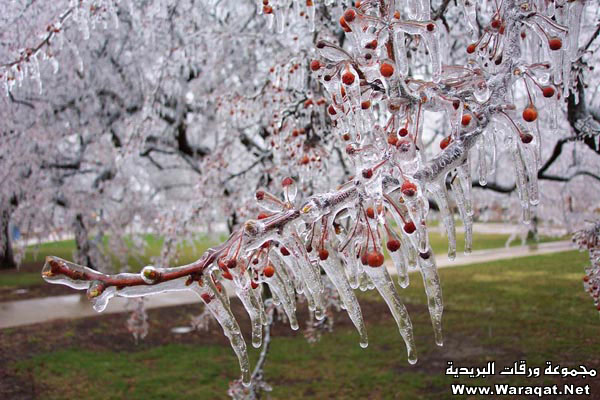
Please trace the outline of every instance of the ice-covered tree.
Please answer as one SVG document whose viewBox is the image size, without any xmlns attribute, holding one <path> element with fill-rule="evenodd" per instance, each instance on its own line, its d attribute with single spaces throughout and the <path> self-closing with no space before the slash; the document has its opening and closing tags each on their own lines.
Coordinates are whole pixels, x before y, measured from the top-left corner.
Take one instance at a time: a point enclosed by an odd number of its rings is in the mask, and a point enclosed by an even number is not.
<svg viewBox="0 0 600 400">
<path fill-rule="evenodd" d="M 345 1 L 282 0 L 236 1 L 232 0 L 116 2 L 107 0 L 44 4 L 22 3 L 3 22 L 28 28 L 11 30 L 4 42 L 0 74 L 6 86 L 6 104 L 41 127 L 55 127 L 50 146 L 77 154 L 77 139 L 65 148 L 58 145 L 71 139 L 58 126 L 68 124 L 71 134 L 105 148 L 95 174 L 98 179 L 105 172 L 122 180 L 106 179 L 115 192 L 123 185 L 149 212 L 159 231 L 168 237 L 162 258 L 140 272 L 109 275 L 50 256 L 42 273 L 47 281 L 85 290 L 99 312 L 113 296 L 136 297 L 177 290 L 193 290 L 222 327 L 240 361 L 243 385 L 252 381 L 244 338 L 229 306 L 229 295 L 236 295 L 247 309 L 252 325 L 252 345 L 261 346 L 263 325 L 270 321 L 261 296 L 266 287 L 285 314 L 293 330 L 299 328 L 295 315 L 297 295 L 304 296 L 317 322 L 326 318 L 325 275 L 333 285 L 359 334 L 361 347 L 368 346 L 367 333 L 354 289 L 378 289 L 396 321 L 411 363 L 417 360 L 410 319 L 384 263 L 384 247 L 396 268 L 401 289 L 409 284 L 408 270 L 417 268 L 423 276 L 436 343 L 442 345 L 442 295 L 435 260 L 428 242 L 427 217 L 432 207 L 438 211 L 448 237 L 448 258 L 456 256 L 455 209 L 464 223 L 466 252 L 471 250 L 474 204 L 490 202 L 489 193 L 516 193 L 510 207 L 526 225 L 535 217 L 569 221 L 575 225 L 597 205 L 600 112 L 597 91 L 598 5 L 589 1 L 470 1 L 385 0 Z M 170 268 L 168 262 L 175 252 L 175 244 L 202 223 L 227 218 L 232 231 L 230 238 L 189 265 Z M 73 109 L 64 120 L 51 112 L 34 117 L 26 109 L 35 99 L 56 112 L 58 103 Z M 9 131 L 36 139 L 42 130 L 30 131 L 16 116 Z M 64 192 L 75 199 L 83 182 L 69 179 Z M 235 293 L 226 293 L 221 282 L 233 281 Z M 41 87 L 45 94 L 26 94 Z"/>
</svg>

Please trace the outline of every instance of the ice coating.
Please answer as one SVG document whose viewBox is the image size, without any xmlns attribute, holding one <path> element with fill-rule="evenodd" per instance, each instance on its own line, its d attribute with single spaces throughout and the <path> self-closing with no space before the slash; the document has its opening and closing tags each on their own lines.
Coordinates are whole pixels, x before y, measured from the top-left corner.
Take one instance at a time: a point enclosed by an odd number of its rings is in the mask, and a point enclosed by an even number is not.
<svg viewBox="0 0 600 400">
<path fill-rule="evenodd" d="M 450 210 L 449 203 L 449 197 L 446 188 L 445 179 L 437 184 L 428 188 L 434 197 L 438 205 L 442 219 L 442 221 L 445 227 L 448 240 L 448 258 L 452 260 L 456 258 L 456 230 L 453 216 Z"/>
<path fill-rule="evenodd" d="M 228 302 L 224 299 L 227 294 L 220 291 L 211 279 L 207 279 L 208 282 L 203 285 L 191 285 L 193 291 L 197 293 L 211 313 L 221 326 L 225 335 L 230 341 L 232 347 L 238 359 L 242 376 L 242 383 L 246 386 L 250 384 L 250 368 L 246 346 L 245 342 L 238 324 L 229 306 Z"/>
<path fill-rule="evenodd" d="M 296 330 L 299 328 L 295 313 L 296 308 L 295 303 L 295 296 L 291 295 L 290 294 L 286 285 L 282 278 L 282 273 L 281 271 L 283 268 L 280 263 L 272 259 L 273 263 L 275 266 L 275 272 L 273 276 L 264 278 L 264 280 L 280 302 L 289 320 L 291 329 Z"/>
<path fill-rule="evenodd" d="M 413 364 L 417 362 L 417 357 L 413 334 L 411 321 L 407 311 L 385 267 L 365 267 L 365 271 L 371 279 L 379 293 L 385 301 L 397 324 L 400 333 L 404 340 L 407 349 L 408 359 L 409 363 Z"/>
<path fill-rule="evenodd" d="M 347 278 L 343 267 L 341 261 L 332 247 L 328 246 L 326 248 L 329 252 L 329 256 L 326 260 L 322 260 L 320 264 L 331 281 L 335 286 L 339 294 L 345 308 L 349 316 L 356 328 L 360 336 L 360 346 L 364 348 L 368 346 L 368 339 L 365 325 L 363 319 L 360 306 Z"/>
<path fill-rule="evenodd" d="M 263 318 L 260 317 L 264 314 L 263 304 L 257 300 L 256 296 L 253 295 L 251 286 L 249 284 L 245 287 L 236 287 L 235 290 L 236 294 L 242 303 L 250 318 L 252 330 L 252 343 L 253 347 L 258 348 L 262 345 L 262 328 Z"/>
<path fill-rule="evenodd" d="M 436 341 L 437 345 L 443 346 L 442 325 L 443 303 L 442 294 L 442 290 L 433 253 L 432 253 L 430 249 L 428 251 L 419 255 L 419 267 L 423 280 L 428 301 L 428 306 Z"/>
</svg>

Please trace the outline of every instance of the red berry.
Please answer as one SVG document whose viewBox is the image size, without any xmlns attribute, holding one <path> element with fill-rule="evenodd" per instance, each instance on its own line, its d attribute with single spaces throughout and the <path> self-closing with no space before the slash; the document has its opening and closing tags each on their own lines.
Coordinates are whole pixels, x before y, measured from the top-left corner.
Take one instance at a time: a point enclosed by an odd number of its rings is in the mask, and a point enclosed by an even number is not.
<svg viewBox="0 0 600 400">
<path fill-rule="evenodd" d="M 272 14 L 273 12 L 273 8 L 271 6 L 267 5 L 263 7 L 263 12 L 266 14 Z"/>
<path fill-rule="evenodd" d="M 263 200 L 264 198 L 264 193 L 265 195 L 264 191 L 260 190 L 258 190 L 255 194 L 256 199 L 259 200 Z"/>
<path fill-rule="evenodd" d="M 364 251 L 361 255 L 361 264 L 366 266 L 367 265 L 368 265 L 367 253 L 365 252 Z"/>
<path fill-rule="evenodd" d="M 353 9 L 349 9 L 345 11 L 343 16 L 344 18 L 347 22 L 351 22 L 355 19 L 356 15 L 356 13 Z"/>
<path fill-rule="evenodd" d="M 258 287 L 258 283 L 257 283 L 253 281 L 251 281 L 251 285 L 252 289 L 256 289 Z"/>
<path fill-rule="evenodd" d="M 212 300 L 211 296 L 207 293 L 202 293 L 201 296 L 202 300 L 207 304 L 209 304 Z"/>
<path fill-rule="evenodd" d="M 342 82 L 346 85 L 351 85 L 354 83 L 355 77 L 353 73 L 349 71 L 346 71 L 342 76 Z"/>
<path fill-rule="evenodd" d="M 378 42 L 377 40 L 373 40 L 369 42 L 365 45 L 365 48 L 370 49 L 376 49 L 377 47 Z"/>
<path fill-rule="evenodd" d="M 312 60 L 310 64 L 310 69 L 313 71 L 317 71 L 321 68 L 321 64 L 320 61 L 316 60 Z"/>
<path fill-rule="evenodd" d="M 431 32 L 434 31 L 435 27 L 436 26 L 432 23 L 428 23 L 426 27 L 427 31 Z"/>
<path fill-rule="evenodd" d="M 416 229 L 414 222 L 410 221 L 405 223 L 403 228 L 406 233 L 408 234 L 412 234 Z"/>
<path fill-rule="evenodd" d="M 268 264 L 263 270 L 264 275 L 269 278 L 273 276 L 275 272 L 275 268 L 270 264 Z"/>
<path fill-rule="evenodd" d="M 368 207 L 366 210 L 366 213 L 369 218 L 374 219 L 375 217 L 375 213 L 373 208 L 372 207 Z"/>
<path fill-rule="evenodd" d="M 415 195 L 417 191 L 417 188 L 415 184 L 407 180 L 405 180 L 402 185 L 401 190 L 402 193 L 406 196 L 411 197 Z"/>
<path fill-rule="evenodd" d="M 532 122 L 536 120 L 537 118 L 537 112 L 534 106 L 533 105 L 529 105 L 529 106 L 525 108 L 522 114 L 524 120 L 528 122 Z"/>
<path fill-rule="evenodd" d="M 553 96 L 555 92 L 555 89 L 551 86 L 547 86 L 542 88 L 542 92 L 544 97 L 549 98 Z"/>
<path fill-rule="evenodd" d="M 387 248 L 390 252 L 394 252 L 398 250 L 399 249 L 401 245 L 399 241 L 395 239 L 394 239 L 387 241 Z"/>
<path fill-rule="evenodd" d="M 367 262 L 369 266 L 374 267 L 380 267 L 384 262 L 384 258 L 383 254 L 377 251 L 372 251 L 367 254 Z"/>
<path fill-rule="evenodd" d="M 520 137 L 521 141 L 525 144 L 531 143 L 533 139 L 533 135 L 530 134 L 530 133 L 524 132 L 526 133 L 520 133 Z"/>
<path fill-rule="evenodd" d="M 387 141 L 390 145 L 394 146 L 396 145 L 398 141 L 398 137 L 395 134 L 391 133 L 388 136 Z"/>
<path fill-rule="evenodd" d="M 373 173 L 372 169 L 368 168 L 370 169 L 364 169 L 362 172 L 362 176 L 366 179 L 370 179 L 372 177 Z"/>
<path fill-rule="evenodd" d="M 501 25 L 501 20 L 496 18 L 491 21 L 491 25 L 494 29 L 498 29 Z"/>
<path fill-rule="evenodd" d="M 310 158 L 306 155 L 304 155 L 300 161 L 301 166 L 302 165 L 306 165 L 310 162 Z"/>
<path fill-rule="evenodd" d="M 289 250 L 286 247 L 282 246 L 281 245 L 280 250 L 281 254 L 284 256 L 289 256 L 290 254 Z"/>
<path fill-rule="evenodd" d="M 551 50 L 556 51 L 562 48 L 562 41 L 560 38 L 556 37 L 551 37 L 548 41 L 549 46 Z"/>
<path fill-rule="evenodd" d="M 472 118 L 471 114 L 465 114 L 462 116 L 461 123 L 464 126 L 470 125 L 469 124 Z"/>
<path fill-rule="evenodd" d="M 389 78 L 393 75 L 394 71 L 394 69 L 393 65 L 384 62 L 380 67 L 380 71 L 381 75 L 387 78 Z"/>
<path fill-rule="evenodd" d="M 350 32 L 352 31 L 350 27 L 348 25 L 344 17 L 345 16 L 341 16 L 339 22 L 341 26 L 345 32 Z"/>
<path fill-rule="evenodd" d="M 285 187 L 292 185 L 294 182 L 294 180 L 290 177 L 285 177 L 282 182 L 282 186 Z"/>
<path fill-rule="evenodd" d="M 319 252 L 319 258 L 322 260 L 327 260 L 329 255 L 329 254 L 328 250 L 324 249 L 320 249 Z"/>
<path fill-rule="evenodd" d="M 336 115 L 337 113 L 334 106 L 333 105 L 329 105 L 328 109 L 328 113 L 331 115 Z"/>
<path fill-rule="evenodd" d="M 371 101 L 370 100 L 366 100 L 361 103 L 361 109 L 365 110 L 369 109 L 371 105 Z"/>
<path fill-rule="evenodd" d="M 349 133 L 345 133 L 342 135 L 342 139 L 345 141 L 349 141 L 351 138 Z"/>
<path fill-rule="evenodd" d="M 473 44 L 468 45 L 466 50 L 467 52 L 467 53 L 471 54 L 475 52 L 477 45 L 475 43 L 471 43 Z"/>
<path fill-rule="evenodd" d="M 228 269 L 232 269 L 236 267 L 237 266 L 237 262 L 236 259 L 229 259 L 226 265 Z"/>
<path fill-rule="evenodd" d="M 443 150 L 451 143 L 452 139 L 452 137 L 450 136 L 443 138 L 441 142 L 440 143 L 440 148 Z"/>
<path fill-rule="evenodd" d="M 589 279 L 589 275 L 588 277 L 587 275 L 583 277 L 583 281 L 586 282 L 588 282 L 590 278 Z"/>
<path fill-rule="evenodd" d="M 408 135 L 408 130 L 405 128 L 401 128 L 398 133 L 398 134 L 400 137 L 404 137 Z"/>
</svg>

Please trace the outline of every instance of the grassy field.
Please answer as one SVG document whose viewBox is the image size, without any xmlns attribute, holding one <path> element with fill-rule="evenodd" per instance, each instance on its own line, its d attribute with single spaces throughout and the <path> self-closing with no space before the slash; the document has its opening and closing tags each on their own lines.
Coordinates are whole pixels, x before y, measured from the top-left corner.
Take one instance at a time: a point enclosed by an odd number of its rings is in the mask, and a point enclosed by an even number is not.
<svg viewBox="0 0 600 400">
<path fill-rule="evenodd" d="M 420 359 L 415 367 L 407 364 L 405 348 L 394 323 L 383 303 L 374 292 L 362 293 L 361 298 L 370 339 L 369 348 L 361 349 L 358 344 L 358 337 L 345 316 L 340 315 L 333 333 L 324 335 L 321 341 L 314 345 L 307 344 L 302 335 L 284 336 L 275 334 L 266 370 L 266 380 L 274 385 L 272 399 L 318 398 L 403 399 L 450 399 L 450 384 L 456 382 L 476 384 L 510 383 L 536 385 L 566 383 L 566 379 L 546 376 L 534 379 L 496 376 L 488 379 L 453 378 L 444 374 L 448 361 L 453 361 L 455 366 L 482 367 L 489 361 L 495 361 L 497 371 L 519 360 L 526 360 L 528 365 L 543 368 L 548 361 L 572 368 L 581 365 L 600 369 L 600 320 L 588 296 L 581 290 L 582 267 L 589 261 L 584 253 L 566 252 L 440 270 L 445 302 L 444 324 L 445 344 L 443 348 L 435 347 L 421 278 L 413 273 L 410 287 L 401 293 L 411 313 Z M 225 398 L 228 382 L 238 376 L 237 363 L 230 348 L 219 338 L 207 343 L 197 339 L 202 345 L 172 337 L 173 343 L 155 344 L 165 332 L 151 332 L 146 342 L 127 350 L 117 348 L 132 339 L 121 337 L 101 322 L 106 316 L 90 320 L 84 329 L 69 320 L 44 329 L 44 325 L 24 331 L 19 329 L 0 331 L 1 351 L 12 345 L 18 355 L 8 374 L 17 382 L 30 381 L 40 399 L 84 398 L 89 399 L 202 399 Z M 600 397 L 598 379 L 585 381 L 580 377 L 570 379 L 573 383 L 592 384 L 592 393 Z M 177 313 L 173 311 L 171 324 L 182 322 Z M 18 338 L 25 350 L 34 354 L 20 355 Z M 257 351 L 252 349 L 251 360 L 256 361 Z M 216 329 L 208 335 L 222 336 Z M 290 335 L 289 327 L 280 330 Z M 521 396 L 501 398 L 527 398 Z"/>
<path fill-rule="evenodd" d="M 24 264 L 29 266 L 28 271 L 0 272 L 0 288 L 24 288 L 44 283 L 39 272 L 30 266 L 39 265 L 40 272 L 45 256 L 54 255 L 71 261 L 75 245 L 73 240 L 47 242 L 35 247 L 30 247 L 25 256 Z M 227 239 L 223 234 L 220 238 L 213 239 L 206 237 L 200 237 L 193 244 L 181 247 L 178 265 L 189 263 L 199 258 L 208 247 Z M 508 235 L 502 234 L 474 234 L 473 243 L 473 250 L 478 250 L 504 247 Z M 131 259 L 130 263 L 132 270 L 137 271 L 149 263 L 150 257 L 159 255 L 163 241 L 149 234 L 146 238 L 148 244 L 147 251 L 142 261 Z M 435 253 L 442 257 L 447 251 L 447 237 L 437 232 L 430 232 L 431 246 Z M 464 237 L 463 233 L 457 233 L 457 252 L 464 252 Z M 542 237 L 541 242 L 548 241 L 554 239 L 547 237 Z M 520 240 L 514 240 L 511 245 L 521 245 Z"/>
<path fill-rule="evenodd" d="M 9 288 L 25 287 L 37 285 L 44 283 L 40 275 L 41 268 L 46 256 L 51 255 L 59 257 L 68 260 L 72 260 L 75 247 L 74 240 L 66 240 L 62 241 L 49 242 L 34 246 L 30 246 L 25 256 L 23 264 L 27 266 L 26 271 L 9 271 L 0 273 L 0 288 Z M 205 236 L 201 236 L 192 243 L 188 243 L 180 248 L 179 255 L 178 265 L 190 263 L 197 259 L 211 246 L 219 243 L 227 238 L 224 234 L 219 237 L 211 238 Z M 132 270 L 137 271 L 144 266 L 149 264 L 151 257 L 159 255 L 163 244 L 163 240 L 151 235 L 146 235 L 145 239 L 148 244 L 145 253 L 140 260 L 131 258 L 129 264 Z M 39 271 L 33 268 L 35 265 L 39 266 Z"/>
</svg>

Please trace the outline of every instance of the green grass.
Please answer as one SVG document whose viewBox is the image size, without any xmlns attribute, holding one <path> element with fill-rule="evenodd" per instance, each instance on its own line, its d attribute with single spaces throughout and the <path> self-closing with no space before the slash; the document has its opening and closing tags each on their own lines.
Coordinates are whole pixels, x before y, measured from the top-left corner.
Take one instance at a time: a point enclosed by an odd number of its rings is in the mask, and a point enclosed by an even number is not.
<svg viewBox="0 0 600 400">
<path fill-rule="evenodd" d="M 63 241 L 49 242 L 29 247 L 25 255 L 24 264 L 40 263 L 40 269 L 46 256 L 51 255 L 66 259 L 71 261 L 75 245 L 73 240 L 65 240 Z M 176 264 L 186 264 L 198 259 L 207 248 L 227 239 L 223 234 L 221 237 L 213 239 L 203 236 L 199 237 L 194 243 L 181 246 L 178 253 L 180 257 Z M 0 288 L 23 288 L 44 283 L 38 272 L 2 272 L 0 276 Z M 152 235 L 146 235 L 145 239 L 148 244 L 147 250 L 141 260 L 130 258 L 129 263 L 131 270 L 136 271 L 149 263 L 150 257 L 159 255 L 164 240 Z M 474 233 L 473 238 L 473 250 L 478 250 L 498 248 L 503 248 L 509 235 L 503 234 L 482 234 Z M 433 252 L 441 256 L 446 253 L 448 247 L 446 235 L 436 232 L 430 232 L 430 242 Z M 457 232 L 457 252 L 464 252 L 464 234 Z M 557 238 L 541 237 L 540 242 L 555 240 Z M 521 245 L 520 239 L 512 242 L 511 246 Z M 527 244 L 535 244 L 532 240 Z M 119 263 L 115 259 L 115 264 Z"/>
<path fill-rule="evenodd" d="M 324 335 L 320 343 L 311 346 L 300 337 L 274 337 L 265 374 L 267 381 L 274 385 L 273 399 L 320 398 L 374 398 L 431 399 L 450 398 L 450 384 L 457 380 L 444 374 L 447 359 L 459 366 L 482 366 L 491 359 L 497 361 L 497 369 L 522 359 L 531 366 L 544 367 L 546 359 L 570 367 L 581 364 L 600 367 L 597 355 L 600 344 L 598 315 L 581 286 L 582 267 L 589 261 L 584 253 L 566 252 L 544 256 L 537 256 L 440 270 L 445 300 L 444 328 L 447 340 L 443 349 L 435 346 L 428 315 L 410 306 L 420 360 L 416 366 L 407 365 L 404 345 L 390 317 L 367 325 L 370 341 L 368 349 L 359 348 L 357 334 L 349 328 L 338 328 L 331 334 Z M 237 362 L 230 349 L 220 346 L 197 346 L 174 344 L 129 353 L 97 352 L 68 348 L 36 356 L 18 363 L 19 371 L 33 370 L 37 384 L 45 389 L 41 398 L 55 399 L 68 398 L 102 399 L 225 398 L 228 381 L 238 377 Z M 405 301 L 422 308 L 426 303 L 421 278 L 413 273 L 410 287 L 401 293 Z M 512 383 L 543 385 L 544 379 L 526 380 L 509 378 Z M 380 299 L 373 291 L 361 295 L 362 301 Z M 461 382 L 471 384 L 497 382 L 461 378 Z M 257 350 L 251 349 L 251 360 L 256 361 Z"/>
<path fill-rule="evenodd" d="M 40 271 L 46 256 L 53 255 L 68 260 L 72 260 L 75 247 L 74 240 L 65 240 L 45 243 L 28 247 L 24 259 L 24 264 L 32 264 L 39 263 Z M 205 236 L 200 236 L 192 243 L 186 243 L 178 248 L 178 256 L 177 265 L 191 263 L 197 259 L 211 246 L 226 240 L 226 236 L 222 235 L 220 237 L 212 238 Z M 3 272 L 0 273 L 0 288 L 15 288 L 26 287 L 36 285 L 43 283 L 39 272 Z M 128 264 L 132 271 L 137 271 L 144 266 L 149 264 L 151 257 L 160 255 L 161 249 L 163 245 L 163 239 L 157 237 L 152 235 L 144 235 L 147 245 L 145 253 L 139 258 L 129 257 Z M 115 265 L 118 269 L 118 262 L 115 258 Z"/>
</svg>

